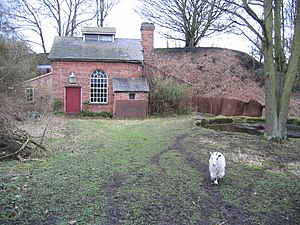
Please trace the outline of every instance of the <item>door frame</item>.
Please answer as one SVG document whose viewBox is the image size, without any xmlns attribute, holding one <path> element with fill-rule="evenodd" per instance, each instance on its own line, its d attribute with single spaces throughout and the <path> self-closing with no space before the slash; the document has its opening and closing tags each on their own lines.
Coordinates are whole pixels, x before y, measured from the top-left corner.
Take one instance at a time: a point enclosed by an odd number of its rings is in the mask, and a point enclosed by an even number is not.
<svg viewBox="0 0 300 225">
<path fill-rule="evenodd" d="M 82 109 L 82 87 L 80 86 L 65 86 L 64 91 L 64 110 L 67 115 L 67 88 L 80 88 L 80 104 L 79 102 L 80 106 L 80 112 Z"/>
</svg>

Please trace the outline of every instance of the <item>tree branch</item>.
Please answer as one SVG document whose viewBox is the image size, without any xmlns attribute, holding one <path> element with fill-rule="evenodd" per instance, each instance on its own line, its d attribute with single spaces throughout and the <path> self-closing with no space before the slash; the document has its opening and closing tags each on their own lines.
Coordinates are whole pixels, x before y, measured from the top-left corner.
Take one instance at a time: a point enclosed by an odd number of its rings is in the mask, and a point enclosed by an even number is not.
<svg viewBox="0 0 300 225">
<path fill-rule="evenodd" d="M 16 155 L 21 152 L 21 151 L 25 149 L 25 148 L 28 144 L 30 141 L 29 137 L 27 137 L 27 139 L 17 151 L 13 153 L 0 157 L 0 160 L 11 157 L 12 156 Z"/>
</svg>

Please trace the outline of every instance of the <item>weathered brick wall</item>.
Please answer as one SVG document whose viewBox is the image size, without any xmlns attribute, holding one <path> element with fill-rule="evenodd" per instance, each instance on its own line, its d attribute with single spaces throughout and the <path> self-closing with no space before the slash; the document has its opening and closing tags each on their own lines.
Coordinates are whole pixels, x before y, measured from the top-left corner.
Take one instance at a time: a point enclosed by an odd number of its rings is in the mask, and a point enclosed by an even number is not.
<svg viewBox="0 0 300 225">
<path fill-rule="evenodd" d="M 75 73 L 77 80 L 77 85 L 82 87 L 82 97 L 83 109 L 91 111 L 98 112 L 103 111 L 112 112 L 113 108 L 113 100 L 112 79 L 117 77 L 130 78 L 138 78 L 142 77 L 142 63 L 106 62 L 75 62 L 57 61 L 53 61 L 52 64 L 52 69 L 54 78 L 53 81 L 53 94 L 54 98 L 60 99 L 64 100 L 65 91 L 65 87 L 68 86 L 68 79 L 71 73 Z M 96 69 L 103 70 L 108 76 L 108 92 L 109 96 L 107 104 L 85 104 L 90 101 L 90 76 Z"/>
<path fill-rule="evenodd" d="M 144 52 L 144 56 L 146 56 L 146 58 L 149 54 L 153 52 L 154 48 L 154 30 L 155 28 L 153 23 L 144 22 L 141 26 L 141 33 L 142 45 Z"/>
<path fill-rule="evenodd" d="M 35 78 L 29 80 L 25 82 L 20 86 L 16 87 L 17 93 L 21 96 L 26 100 L 25 91 L 26 88 L 34 88 L 34 101 L 32 102 L 26 102 L 26 109 L 30 111 L 51 111 L 52 109 L 52 102 L 53 102 L 51 90 L 52 90 L 53 80 L 53 76 L 50 72 L 49 74 L 45 74 Z"/>
<path fill-rule="evenodd" d="M 117 100 L 129 100 L 129 93 L 114 93 L 114 99 Z M 135 96 L 135 100 L 148 100 L 148 93 L 142 92 L 137 92 L 139 93 L 134 93 L 136 94 Z"/>
</svg>

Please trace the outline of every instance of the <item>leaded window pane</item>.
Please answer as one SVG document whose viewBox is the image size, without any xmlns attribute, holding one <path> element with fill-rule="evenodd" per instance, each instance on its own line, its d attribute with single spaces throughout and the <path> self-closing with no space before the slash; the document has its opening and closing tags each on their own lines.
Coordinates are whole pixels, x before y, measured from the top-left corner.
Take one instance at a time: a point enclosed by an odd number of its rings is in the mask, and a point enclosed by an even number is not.
<svg viewBox="0 0 300 225">
<path fill-rule="evenodd" d="M 93 103 L 107 103 L 108 101 L 108 77 L 103 70 L 95 70 L 91 76 L 90 81 L 90 85 L 91 91 L 90 89 L 91 97 L 90 102 Z"/>
</svg>

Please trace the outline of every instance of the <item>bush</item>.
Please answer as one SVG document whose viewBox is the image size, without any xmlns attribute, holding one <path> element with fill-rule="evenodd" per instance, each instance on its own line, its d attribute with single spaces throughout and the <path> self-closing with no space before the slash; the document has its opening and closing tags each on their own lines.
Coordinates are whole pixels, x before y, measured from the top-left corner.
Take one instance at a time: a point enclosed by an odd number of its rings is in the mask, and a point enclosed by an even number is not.
<svg viewBox="0 0 300 225">
<path fill-rule="evenodd" d="M 62 108 L 63 102 L 61 99 L 54 99 L 53 104 L 53 109 L 55 112 L 59 112 Z"/>
<path fill-rule="evenodd" d="M 112 118 L 113 116 L 114 115 L 110 112 L 93 112 L 85 110 L 82 110 L 79 114 L 79 116 L 84 117 L 94 117 L 99 116 L 105 118 Z"/>
<path fill-rule="evenodd" d="M 67 114 L 63 111 L 55 111 L 53 114 L 57 116 L 64 116 Z"/>
<path fill-rule="evenodd" d="M 79 116 L 84 117 L 89 117 L 96 116 L 96 113 L 89 111 L 85 110 L 81 110 L 83 111 L 80 111 Z"/>
<path fill-rule="evenodd" d="M 188 86 L 173 80 L 155 80 L 152 85 L 151 89 L 150 98 L 150 114 L 178 114 L 180 115 L 185 114 L 189 114 L 191 111 L 191 104 L 189 96 L 190 95 L 189 91 Z"/>
<path fill-rule="evenodd" d="M 114 115 L 110 112 L 101 112 L 98 114 L 102 117 L 107 118 L 112 118 L 113 116 Z"/>
</svg>

